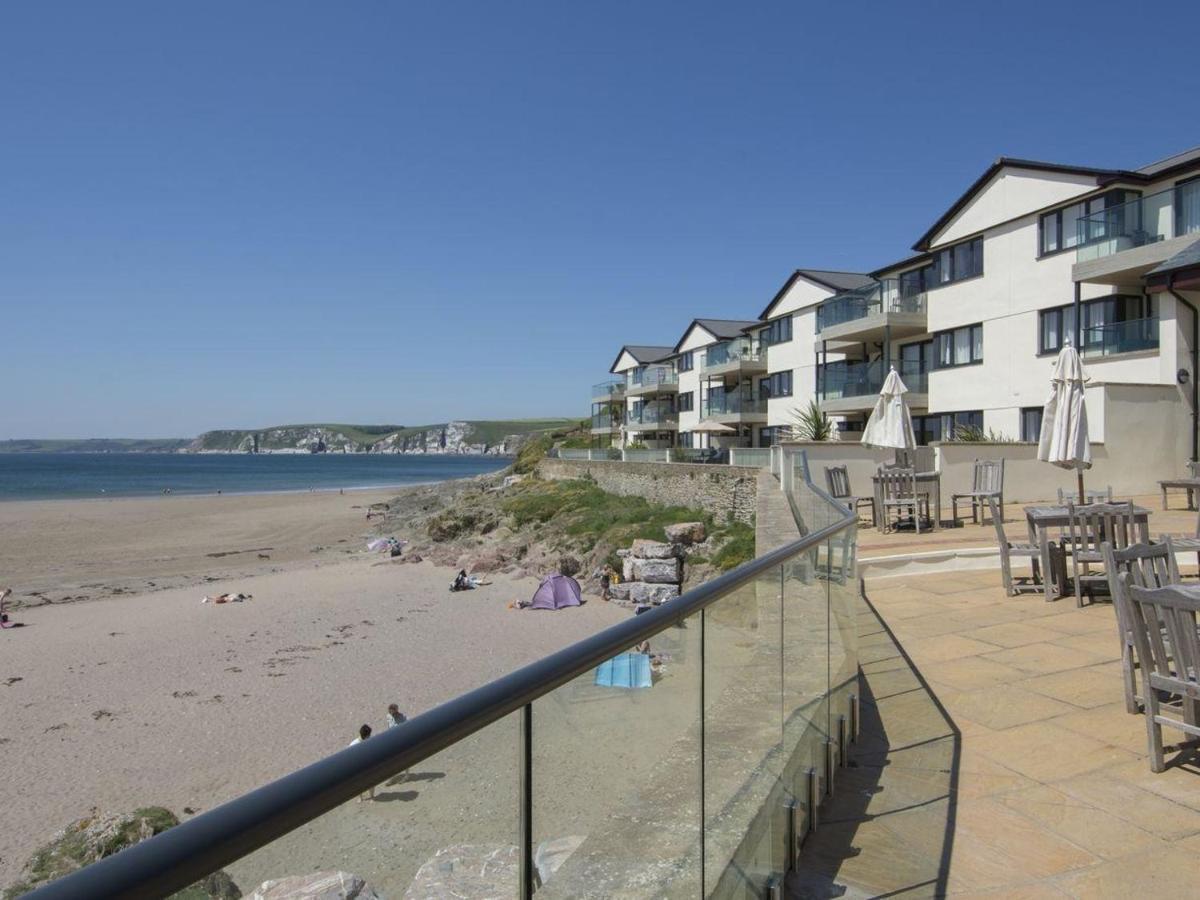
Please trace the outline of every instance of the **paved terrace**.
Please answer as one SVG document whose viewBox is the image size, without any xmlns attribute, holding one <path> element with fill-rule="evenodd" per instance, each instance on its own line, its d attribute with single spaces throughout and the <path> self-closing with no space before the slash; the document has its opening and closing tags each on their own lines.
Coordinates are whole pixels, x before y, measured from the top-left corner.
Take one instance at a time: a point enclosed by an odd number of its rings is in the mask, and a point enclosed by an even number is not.
<svg viewBox="0 0 1200 900">
<path fill-rule="evenodd" d="M 841 770 L 836 798 L 823 808 L 820 830 L 805 843 L 801 877 L 789 881 L 789 897 L 945 896 L 1016 897 L 1134 897 L 1197 894 L 1200 841 L 1200 766 L 1194 754 L 1176 755 L 1166 773 L 1152 774 L 1147 760 L 1144 719 L 1124 712 L 1116 627 L 1112 606 L 1104 601 L 1078 610 L 1072 597 L 1048 604 L 1039 593 L 1007 598 L 997 569 L 868 579 L 860 616 L 860 655 L 864 677 L 861 738 L 851 755 L 853 767 Z M 991 524 L 922 535 L 881 535 L 865 526 L 860 530 L 860 557 L 994 544 Z M 1193 530 L 1196 514 L 1181 510 L 1162 513 L 1157 495 L 1136 499 L 1152 510 L 1151 533 Z M 1009 537 L 1022 537 L 1024 526 L 1019 504 L 1007 508 Z M 1165 729 L 1166 741 L 1179 741 L 1181 734 Z"/>
</svg>

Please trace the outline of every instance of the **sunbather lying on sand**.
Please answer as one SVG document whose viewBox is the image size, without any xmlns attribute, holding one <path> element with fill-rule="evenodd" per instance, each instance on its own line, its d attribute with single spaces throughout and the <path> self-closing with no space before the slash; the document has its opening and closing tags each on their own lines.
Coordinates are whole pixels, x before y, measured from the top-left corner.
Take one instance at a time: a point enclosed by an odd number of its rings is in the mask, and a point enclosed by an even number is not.
<svg viewBox="0 0 1200 900">
<path fill-rule="evenodd" d="M 242 602 L 248 599 L 252 599 L 252 595 L 242 593 L 225 593 L 213 596 L 206 596 L 202 599 L 201 603 L 213 603 L 220 604 L 232 602 Z"/>
</svg>

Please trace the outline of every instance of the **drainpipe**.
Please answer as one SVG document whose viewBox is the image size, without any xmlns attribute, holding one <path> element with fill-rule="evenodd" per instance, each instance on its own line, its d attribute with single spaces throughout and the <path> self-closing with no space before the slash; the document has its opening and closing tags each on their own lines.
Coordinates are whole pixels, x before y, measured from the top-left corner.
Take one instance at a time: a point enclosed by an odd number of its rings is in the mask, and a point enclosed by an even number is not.
<svg viewBox="0 0 1200 900">
<path fill-rule="evenodd" d="M 1200 420 L 1198 416 L 1200 410 L 1200 353 L 1200 313 L 1195 306 L 1174 290 L 1173 285 L 1177 273 L 1172 272 L 1168 274 L 1166 291 L 1178 302 L 1189 308 L 1192 314 L 1192 334 L 1190 352 L 1192 364 L 1191 380 L 1192 392 L 1192 451 L 1191 458 L 1193 462 L 1199 460 L 1200 442 Z"/>
<path fill-rule="evenodd" d="M 1083 350 L 1082 335 L 1081 294 L 1081 282 L 1075 282 L 1074 287 L 1074 309 L 1075 329 L 1074 342 L 1077 350 L 1081 355 Z"/>
</svg>

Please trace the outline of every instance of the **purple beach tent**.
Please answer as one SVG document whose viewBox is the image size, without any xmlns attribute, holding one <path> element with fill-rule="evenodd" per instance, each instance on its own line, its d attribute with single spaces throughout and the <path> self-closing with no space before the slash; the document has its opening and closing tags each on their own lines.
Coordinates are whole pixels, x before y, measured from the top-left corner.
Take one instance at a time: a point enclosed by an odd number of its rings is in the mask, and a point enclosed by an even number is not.
<svg viewBox="0 0 1200 900">
<path fill-rule="evenodd" d="M 543 578 L 532 599 L 530 609 L 547 609 L 552 610 L 581 605 L 581 590 L 579 584 L 574 578 L 556 573 Z"/>
</svg>

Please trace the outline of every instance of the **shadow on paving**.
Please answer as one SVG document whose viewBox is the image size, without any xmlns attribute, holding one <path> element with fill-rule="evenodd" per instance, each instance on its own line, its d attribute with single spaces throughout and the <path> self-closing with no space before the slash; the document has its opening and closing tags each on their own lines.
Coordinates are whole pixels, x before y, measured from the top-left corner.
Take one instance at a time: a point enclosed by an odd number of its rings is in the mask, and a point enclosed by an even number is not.
<svg viewBox="0 0 1200 900">
<path fill-rule="evenodd" d="M 798 870 L 788 875 L 787 896 L 794 898 L 945 896 L 953 846 L 961 739 L 958 728 L 870 602 L 865 597 L 859 614 L 862 685 L 860 734 L 849 755 L 849 766 L 836 771 L 835 795 L 820 808 L 818 829 L 805 840 Z"/>
</svg>

